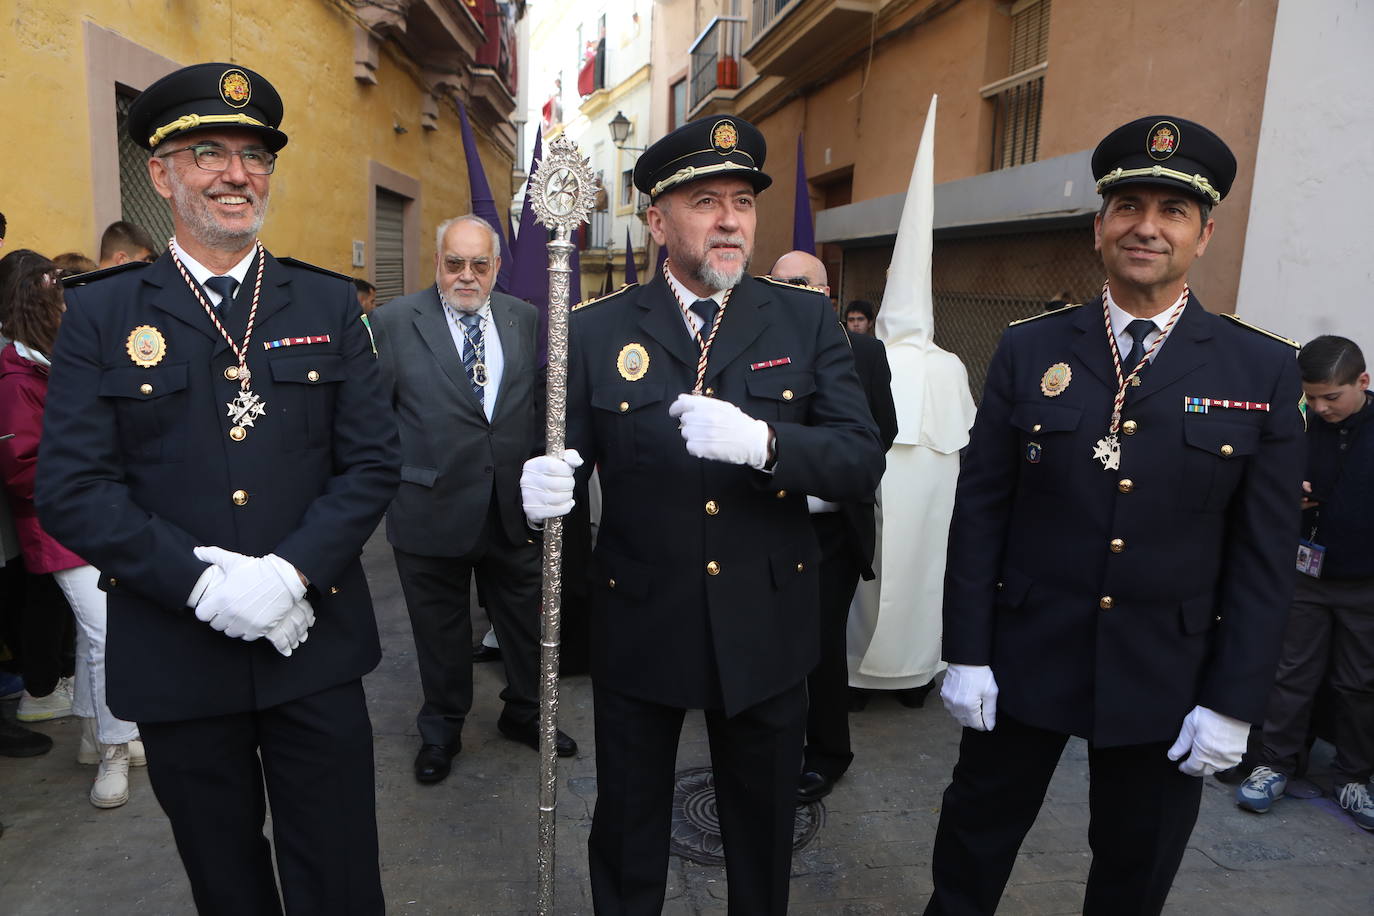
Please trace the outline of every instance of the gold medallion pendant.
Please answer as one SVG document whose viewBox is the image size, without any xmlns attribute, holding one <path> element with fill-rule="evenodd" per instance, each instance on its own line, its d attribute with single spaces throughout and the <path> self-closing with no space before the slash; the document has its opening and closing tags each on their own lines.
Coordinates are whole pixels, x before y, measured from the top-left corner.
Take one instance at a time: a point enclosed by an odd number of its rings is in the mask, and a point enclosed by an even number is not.
<svg viewBox="0 0 1374 916">
<path fill-rule="evenodd" d="M 126 343 L 126 349 L 133 362 L 140 367 L 149 368 L 158 364 L 165 357 L 167 347 L 165 339 L 157 328 L 145 325 L 137 327 L 131 331 Z"/>
<path fill-rule="evenodd" d="M 638 343 L 629 343 L 620 350 L 617 360 L 617 367 L 620 374 L 626 381 L 637 381 L 645 376 L 651 358 L 644 346 Z"/>
<path fill-rule="evenodd" d="M 1069 387 L 1072 376 L 1071 367 L 1066 363 L 1056 363 L 1047 369 L 1041 379 L 1040 386 L 1042 393 L 1048 397 L 1056 397 Z"/>
</svg>

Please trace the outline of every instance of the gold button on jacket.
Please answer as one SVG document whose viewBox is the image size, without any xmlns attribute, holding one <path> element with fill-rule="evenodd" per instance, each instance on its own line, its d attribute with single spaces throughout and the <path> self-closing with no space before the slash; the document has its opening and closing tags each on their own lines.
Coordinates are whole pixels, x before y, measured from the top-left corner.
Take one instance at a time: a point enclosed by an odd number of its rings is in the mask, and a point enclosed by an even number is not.
<svg viewBox="0 0 1374 916">
<path fill-rule="evenodd" d="M 249 498 L 247 492 L 239 488 L 232 493 L 231 498 L 234 504 L 238 506 L 242 506 L 246 504 Z"/>
<path fill-rule="evenodd" d="M 706 565 L 706 570 L 709 575 L 714 576 L 719 574 L 721 567 L 717 561 L 711 560 Z"/>
</svg>

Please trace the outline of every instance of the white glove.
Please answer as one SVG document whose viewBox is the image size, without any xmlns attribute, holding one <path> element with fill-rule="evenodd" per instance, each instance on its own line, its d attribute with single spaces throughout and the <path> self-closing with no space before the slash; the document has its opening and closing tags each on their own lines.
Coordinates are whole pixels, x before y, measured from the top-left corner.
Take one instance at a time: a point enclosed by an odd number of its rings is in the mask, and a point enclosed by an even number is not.
<svg viewBox="0 0 1374 916">
<path fill-rule="evenodd" d="M 730 401 L 685 393 L 679 395 L 669 409 L 669 414 L 680 421 L 680 428 L 688 453 L 696 457 L 764 469 L 768 459 L 769 426 L 765 421 L 751 418 Z"/>
<path fill-rule="evenodd" d="M 272 553 L 264 557 L 250 557 L 212 546 L 195 547 L 195 557 L 225 570 L 222 579 L 212 579 L 194 606 L 197 618 L 230 637 L 251 641 L 261 637 L 284 618 L 293 604 L 304 596 L 305 587 L 293 565 Z"/>
<path fill-rule="evenodd" d="M 520 481 L 522 504 L 528 523 L 539 528 L 546 519 L 567 515 L 573 509 L 574 470 L 582 466 L 583 461 L 576 449 L 566 449 L 562 459 L 546 456 L 538 456 L 525 461 Z"/>
<path fill-rule="evenodd" d="M 995 727 L 996 713 L 996 702 L 999 691 L 992 670 L 989 666 L 977 666 L 957 664 L 949 664 L 945 673 L 941 691 L 941 698 L 946 708 L 960 725 L 980 731 L 990 731 Z"/>
<path fill-rule="evenodd" d="M 296 648 L 308 640 L 308 631 L 315 621 L 313 608 L 308 599 L 302 598 L 295 603 L 279 623 L 266 632 L 265 638 L 270 641 L 279 653 L 288 658 Z"/>
<path fill-rule="evenodd" d="M 1192 776 L 1205 776 L 1234 766 L 1240 762 L 1247 748 L 1250 724 L 1216 712 L 1203 706 L 1197 706 L 1184 718 L 1178 738 L 1166 753 L 1170 760 L 1177 761 L 1187 756 L 1179 766 L 1179 771 Z"/>
</svg>

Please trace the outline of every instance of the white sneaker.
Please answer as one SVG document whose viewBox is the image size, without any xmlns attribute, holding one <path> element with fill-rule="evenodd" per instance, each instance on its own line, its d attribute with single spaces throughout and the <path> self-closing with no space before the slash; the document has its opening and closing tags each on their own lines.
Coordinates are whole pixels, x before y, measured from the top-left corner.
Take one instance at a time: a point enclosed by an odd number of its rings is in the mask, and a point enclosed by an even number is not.
<svg viewBox="0 0 1374 916">
<path fill-rule="evenodd" d="M 52 693 L 42 697 L 34 697 L 26 691 L 20 700 L 16 716 L 19 722 L 38 722 L 63 718 L 72 715 L 73 692 L 73 679 L 69 677 L 60 679 Z"/>
<path fill-rule="evenodd" d="M 1374 800 L 1371 796 L 1368 784 L 1361 782 L 1350 782 L 1338 788 L 1337 799 L 1341 807 L 1349 812 L 1357 825 L 1366 830 L 1374 831 Z"/>
<path fill-rule="evenodd" d="M 107 745 L 89 796 L 93 806 L 104 809 L 118 807 L 126 803 L 129 797 L 128 779 L 129 759 L 127 743 L 117 745 Z"/>
<path fill-rule="evenodd" d="M 83 718 L 81 739 L 77 757 L 78 765 L 96 765 L 100 763 L 102 755 L 102 747 L 97 738 L 95 719 Z M 133 767 L 144 767 L 147 763 L 143 744 L 138 738 L 128 742 L 129 754 L 129 764 Z"/>
</svg>

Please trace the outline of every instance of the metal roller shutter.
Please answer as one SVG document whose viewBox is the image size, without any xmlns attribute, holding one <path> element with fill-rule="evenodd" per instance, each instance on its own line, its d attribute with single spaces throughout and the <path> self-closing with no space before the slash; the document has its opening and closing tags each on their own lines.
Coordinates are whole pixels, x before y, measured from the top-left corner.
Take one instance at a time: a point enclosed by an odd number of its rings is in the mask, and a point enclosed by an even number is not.
<svg viewBox="0 0 1374 916">
<path fill-rule="evenodd" d="M 407 202 L 406 198 L 378 187 L 376 191 L 374 268 L 375 274 L 374 284 L 377 288 L 377 304 L 381 305 L 393 298 L 403 295 L 405 290 L 404 235 L 404 210 Z"/>
</svg>

